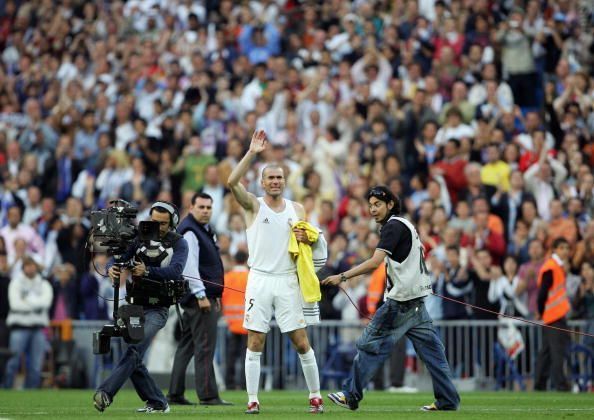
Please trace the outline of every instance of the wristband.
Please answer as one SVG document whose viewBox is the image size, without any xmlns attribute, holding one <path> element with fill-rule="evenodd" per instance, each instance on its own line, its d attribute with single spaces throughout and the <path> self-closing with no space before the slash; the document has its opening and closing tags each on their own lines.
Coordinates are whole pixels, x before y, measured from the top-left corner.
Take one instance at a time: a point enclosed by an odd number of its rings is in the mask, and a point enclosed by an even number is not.
<svg viewBox="0 0 594 420">
<path fill-rule="evenodd" d="M 347 280 L 347 278 L 345 274 L 343 272 L 342 274 L 341 272 L 340 277 L 341 282 L 346 282 Z"/>
</svg>

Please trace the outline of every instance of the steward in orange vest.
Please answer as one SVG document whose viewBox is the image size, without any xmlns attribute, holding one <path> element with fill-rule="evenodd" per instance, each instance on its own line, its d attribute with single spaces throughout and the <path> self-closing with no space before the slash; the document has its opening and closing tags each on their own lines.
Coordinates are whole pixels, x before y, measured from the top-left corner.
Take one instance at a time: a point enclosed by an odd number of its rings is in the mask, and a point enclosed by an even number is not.
<svg viewBox="0 0 594 420">
<path fill-rule="evenodd" d="M 563 263 L 568 260 L 570 247 L 568 241 L 561 236 L 553 241 L 553 254 L 541 267 L 538 277 L 538 283 L 539 290 L 537 300 L 537 308 L 545 326 L 542 333 L 542 344 L 536 362 L 535 382 L 534 389 L 544 391 L 548 390 L 548 381 L 550 376 L 551 388 L 557 391 L 569 391 L 570 387 L 565 374 L 565 356 L 570 342 L 569 333 L 545 327 L 550 325 L 558 328 L 567 329 L 566 317 L 570 309 L 570 304 L 566 290 L 566 278 Z"/>
<path fill-rule="evenodd" d="M 368 286 L 368 290 L 366 302 L 367 308 L 369 315 L 373 316 L 377 310 L 383 300 L 384 293 L 386 284 L 386 269 L 385 264 L 381 264 L 371 273 L 370 281 Z"/>
<path fill-rule="evenodd" d="M 223 315 L 227 323 L 229 331 L 226 341 L 225 383 L 228 390 L 239 389 L 245 389 L 245 379 L 244 370 L 245 350 L 247 346 L 247 330 L 243 328 L 243 322 L 245 303 L 245 293 L 248 275 L 248 269 L 246 264 L 248 257 L 247 253 L 240 250 L 234 255 L 235 266 L 232 270 L 226 273 L 224 278 L 225 286 L 222 297 L 222 307 Z"/>
<path fill-rule="evenodd" d="M 245 293 L 248 275 L 248 268 L 244 265 L 237 265 L 232 270 L 225 274 L 224 280 L 225 288 L 222 297 L 222 309 L 225 320 L 227 322 L 229 331 L 234 334 L 238 334 L 247 335 L 247 331 L 243 326 L 243 322 L 245 303 Z M 235 291 L 240 290 L 241 292 Z"/>
<path fill-rule="evenodd" d="M 553 255 L 544 263 L 539 272 L 537 283 L 539 290 L 537 302 L 539 312 L 541 316 L 543 323 L 549 325 L 565 317 L 570 309 L 570 302 L 566 290 L 566 278 L 562 260 L 557 253 L 553 253 Z"/>
</svg>

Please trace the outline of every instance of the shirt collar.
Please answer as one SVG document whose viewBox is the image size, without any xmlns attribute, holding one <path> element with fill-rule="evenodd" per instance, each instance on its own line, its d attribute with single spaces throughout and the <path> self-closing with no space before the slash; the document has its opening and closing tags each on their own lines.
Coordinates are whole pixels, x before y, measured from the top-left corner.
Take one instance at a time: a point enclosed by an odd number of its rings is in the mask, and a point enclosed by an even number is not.
<svg viewBox="0 0 594 420">
<path fill-rule="evenodd" d="M 554 253 L 553 252 L 552 257 L 559 266 L 563 267 L 563 260 L 556 254 Z"/>
</svg>

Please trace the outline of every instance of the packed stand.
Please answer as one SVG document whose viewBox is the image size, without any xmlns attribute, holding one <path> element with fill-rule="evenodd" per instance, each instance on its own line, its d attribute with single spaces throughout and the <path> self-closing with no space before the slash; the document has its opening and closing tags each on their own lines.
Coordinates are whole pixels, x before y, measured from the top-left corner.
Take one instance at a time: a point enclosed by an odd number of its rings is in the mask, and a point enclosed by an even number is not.
<svg viewBox="0 0 594 420">
<path fill-rule="evenodd" d="M 594 321 L 594 189 L 592 133 L 594 129 L 593 15 L 586 2 L 570 1 L 319 1 L 269 0 L 248 2 L 171 0 L 94 2 L 41 0 L 25 2 L 6 0 L 0 21 L 0 162 L 2 185 L 0 200 L 0 285 L 7 291 L 9 279 L 19 278 L 24 262 L 36 265 L 54 287 L 49 319 L 108 319 L 111 312 L 106 298 L 111 292 L 109 280 L 101 275 L 105 257 L 89 257 L 85 244 L 90 225 L 89 211 L 106 206 L 114 197 L 126 199 L 140 207 L 139 220 L 147 217 L 149 204 L 157 199 L 174 201 L 185 211 L 194 192 L 201 190 L 214 197 L 213 221 L 225 263 L 231 270 L 233 256 L 247 249 L 242 210 L 225 188 L 227 177 L 244 152 L 255 129 L 265 129 L 272 143 L 244 181 L 250 192 L 260 193 L 260 172 L 268 162 L 281 162 L 285 169 L 288 197 L 304 204 L 310 222 L 323 228 L 330 244 L 326 273 L 340 273 L 371 255 L 379 237 L 368 215 L 365 194 L 369 186 L 385 184 L 404 201 L 407 215 L 416 223 L 434 279 L 435 292 L 501 312 L 535 318 L 538 270 L 557 235 L 566 237 L 571 247 L 568 283 L 574 315 Z M 483 319 L 497 316 L 436 299 L 431 304 L 434 319 Z M 323 319 L 358 318 L 333 290 L 324 290 Z M 365 307 L 369 278 L 351 286 L 361 306 Z M 5 320 L 0 331 L 1 347 L 8 346 Z M 0 314 L 7 318 L 7 303 L 2 299 Z"/>
</svg>

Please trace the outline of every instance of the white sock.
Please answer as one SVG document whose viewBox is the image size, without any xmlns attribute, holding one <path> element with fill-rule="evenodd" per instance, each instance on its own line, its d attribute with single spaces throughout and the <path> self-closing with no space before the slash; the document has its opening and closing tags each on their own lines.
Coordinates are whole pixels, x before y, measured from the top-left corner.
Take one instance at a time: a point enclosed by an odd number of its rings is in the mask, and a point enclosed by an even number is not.
<svg viewBox="0 0 594 420">
<path fill-rule="evenodd" d="M 259 378 L 260 380 L 261 366 L 260 360 L 261 358 L 262 352 L 254 352 L 246 348 L 245 370 L 246 382 L 246 387 L 249 399 L 247 403 L 258 402 L 259 404 L 258 398 Z"/>
<path fill-rule="evenodd" d="M 310 399 L 316 397 L 321 399 L 320 386 L 319 373 L 314 351 L 311 347 L 310 350 L 304 354 L 299 354 L 300 359 L 302 368 L 309 391 L 310 392 L 309 397 Z"/>
</svg>

